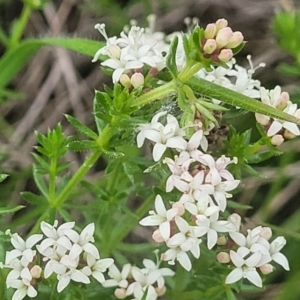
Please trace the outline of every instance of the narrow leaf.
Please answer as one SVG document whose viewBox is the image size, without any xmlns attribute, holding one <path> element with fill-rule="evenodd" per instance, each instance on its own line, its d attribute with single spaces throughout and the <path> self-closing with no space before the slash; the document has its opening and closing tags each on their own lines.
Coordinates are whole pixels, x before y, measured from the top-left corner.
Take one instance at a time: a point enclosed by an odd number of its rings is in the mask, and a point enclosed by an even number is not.
<svg viewBox="0 0 300 300">
<path fill-rule="evenodd" d="M 99 147 L 96 142 L 87 140 L 83 140 L 85 141 L 73 141 L 69 143 L 68 142 L 67 148 L 68 148 L 73 151 L 85 151 L 95 149 Z"/>
<path fill-rule="evenodd" d="M 0 207 L 0 215 L 4 214 L 13 213 L 20 210 L 26 206 L 19 205 L 21 206 L 17 206 L 12 208 Z"/>
<path fill-rule="evenodd" d="M 210 97 L 227 103 L 231 105 L 240 107 L 246 110 L 251 111 L 255 113 L 260 113 L 273 118 L 284 120 L 300 125 L 300 119 L 283 112 L 279 110 L 254 99 L 234 91 L 200 78 L 192 78 L 188 80 L 188 84 L 196 91 L 200 93 L 204 96 Z"/>
<path fill-rule="evenodd" d="M 85 134 L 86 136 L 91 138 L 92 139 L 96 140 L 98 139 L 98 135 L 92 130 L 83 124 L 78 120 L 75 118 L 71 116 L 66 114 L 65 116 L 70 123 L 79 131 Z"/>
</svg>

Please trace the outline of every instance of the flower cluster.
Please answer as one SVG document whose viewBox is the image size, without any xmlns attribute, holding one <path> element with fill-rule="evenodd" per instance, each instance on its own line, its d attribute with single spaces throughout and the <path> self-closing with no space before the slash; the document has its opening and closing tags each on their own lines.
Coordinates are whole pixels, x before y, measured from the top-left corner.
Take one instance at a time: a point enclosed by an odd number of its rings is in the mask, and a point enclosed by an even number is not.
<svg viewBox="0 0 300 300">
<path fill-rule="evenodd" d="M 211 23 L 207 25 L 204 31 L 204 36 L 201 42 L 201 46 L 202 46 L 201 50 L 205 58 L 209 58 L 216 62 L 227 62 L 233 57 L 233 53 L 232 49 L 233 49 L 241 45 L 244 39 L 242 33 L 238 31 L 233 32 L 231 28 L 227 26 L 228 24 L 227 20 L 223 19 L 218 19 L 215 23 Z"/>
<path fill-rule="evenodd" d="M 110 266 L 108 274 L 111 279 L 106 280 L 104 284 L 105 287 L 116 287 L 114 294 L 119 299 L 123 299 L 128 296 L 135 297 L 132 299 L 141 300 L 139 299 L 151 300 L 155 300 L 164 294 L 166 290 L 165 284 L 164 277 L 169 276 L 173 276 L 175 273 L 171 269 L 167 268 L 161 268 L 151 260 L 145 258 L 143 261 L 144 268 L 140 268 L 127 264 L 124 265 L 121 271 L 114 265 Z"/>
<path fill-rule="evenodd" d="M 162 161 L 168 165 L 171 173 L 166 183 L 166 192 L 170 192 L 175 188 L 183 194 L 168 210 L 159 194 L 155 198 L 155 211 L 149 211 L 150 216 L 141 219 L 140 224 L 144 226 L 160 226 L 153 234 L 153 239 L 157 242 L 165 242 L 169 249 L 162 255 L 162 259 L 173 265 L 175 258 L 187 270 L 191 270 L 191 262 L 186 252 L 190 252 L 195 258 L 200 258 L 200 249 L 201 237 L 207 236 L 207 245 L 210 250 L 216 245 L 219 233 L 235 231 L 236 227 L 231 221 L 220 219 L 220 213 L 225 211 L 227 204 L 227 198 L 232 196 L 228 193 L 236 188 L 239 183 L 226 168 L 230 163 L 236 163 L 236 159 L 232 160 L 224 156 L 216 160 L 210 155 L 203 152 L 198 149 L 201 145 L 202 150 L 207 150 L 207 142 L 202 129 L 195 132 L 188 141 L 184 139 L 184 130 L 180 128 L 175 117 L 165 112 L 161 112 L 154 116 L 150 124 L 143 124 L 138 127 L 139 133 L 137 137 L 139 148 L 143 145 L 146 138 L 154 143 L 153 152 L 153 157 L 156 162 L 160 159 L 167 148 L 174 149 L 181 153 L 172 159 L 167 157 Z M 167 123 L 164 127 L 158 119 L 167 114 Z"/>
<path fill-rule="evenodd" d="M 72 279 L 72 281 L 88 284 L 90 283 L 90 276 L 94 277 L 101 284 L 105 283 L 105 278 L 103 274 L 114 262 L 111 258 L 100 259 L 100 255 L 98 250 L 93 243 L 94 239 L 93 236 L 95 228 L 93 223 L 86 226 L 79 235 L 74 229 L 75 222 L 69 222 L 63 224 L 57 228 L 57 221 L 52 225 L 45 222 L 41 222 L 41 229 L 44 234 L 35 234 L 31 236 L 25 242 L 17 233 L 11 234 L 11 243 L 15 249 L 7 252 L 6 255 L 4 267 L 12 269 L 8 275 L 6 281 L 7 287 L 15 288 L 16 290 L 12 299 L 17 300 L 23 299 L 27 295 L 32 298 L 37 296 L 37 292 L 36 288 L 39 282 L 44 278 L 48 278 L 54 273 L 58 281 L 57 288 L 58 293 L 62 292 L 68 285 Z M 42 261 L 47 262 L 44 268 L 38 263 Z"/>
<path fill-rule="evenodd" d="M 169 47 L 166 43 L 163 42 L 163 35 L 155 34 L 152 28 L 145 29 L 134 25 L 127 31 L 129 32 L 122 31 L 119 38 L 115 37 L 108 38 L 105 29 L 105 24 L 98 24 L 94 26 L 103 35 L 106 40 L 106 45 L 98 50 L 93 59 L 96 62 L 101 55 L 105 55 L 109 57 L 100 64 L 103 66 L 114 70 L 112 78 L 114 83 L 121 81 L 127 88 L 130 83 L 134 86 L 135 80 L 130 81 L 130 77 L 137 73 L 147 73 L 144 71 L 149 71 L 149 74 L 154 74 L 161 70 L 165 67 L 165 59 L 162 52 L 168 51 Z"/>
<path fill-rule="evenodd" d="M 240 280 L 240 279 L 245 278 L 258 287 L 262 287 L 262 280 L 259 274 L 259 272 L 263 274 L 270 274 L 273 270 L 273 266 L 269 263 L 273 261 L 281 265 L 285 270 L 289 270 L 289 265 L 285 256 L 280 251 L 286 243 L 285 237 L 280 236 L 278 237 L 270 243 L 269 241 L 272 236 L 271 228 L 259 226 L 251 230 L 248 230 L 246 236 L 239 232 L 231 232 L 230 235 L 231 239 L 236 243 L 238 247 L 235 251 L 230 249 L 230 253 L 219 253 L 219 262 L 230 262 L 236 267 L 227 275 L 225 283 L 230 284 Z"/>
<path fill-rule="evenodd" d="M 264 127 L 267 132 L 267 136 L 271 137 L 271 141 L 274 145 L 278 146 L 283 143 L 285 139 L 291 139 L 295 137 L 300 135 L 300 131 L 296 124 L 287 121 L 283 121 L 271 118 L 271 117 L 256 113 L 255 115 L 257 122 L 264 126 Z M 270 106 L 278 109 L 288 114 L 300 118 L 300 109 L 298 109 L 297 104 L 291 102 L 289 98 L 289 94 L 286 92 L 281 92 L 281 88 L 277 85 L 274 90 L 267 90 L 262 87 L 260 91 L 261 97 L 261 101 L 266 104 Z"/>
</svg>

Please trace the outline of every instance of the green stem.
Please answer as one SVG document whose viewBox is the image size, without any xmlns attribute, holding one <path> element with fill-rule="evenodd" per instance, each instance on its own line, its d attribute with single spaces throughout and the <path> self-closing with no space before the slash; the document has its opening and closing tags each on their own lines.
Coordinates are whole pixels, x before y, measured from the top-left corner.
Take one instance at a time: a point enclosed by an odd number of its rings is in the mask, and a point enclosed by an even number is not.
<svg viewBox="0 0 300 300">
<path fill-rule="evenodd" d="M 203 68 L 203 65 L 200 63 L 196 63 L 193 61 L 189 61 L 182 70 L 179 74 L 177 79 L 184 83 L 189 79 L 195 75 L 199 70 Z"/>
<path fill-rule="evenodd" d="M 18 21 L 17 22 L 12 34 L 9 47 L 10 49 L 16 47 L 18 44 L 21 38 L 29 20 L 32 10 L 32 9 L 28 4 L 24 3 L 24 6 L 20 17 Z"/>
<path fill-rule="evenodd" d="M 87 158 L 71 179 L 57 197 L 53 205 L 54 208 L 59 208 L 66 201 L 69 196 L 74 190 L 76 186 L 82 179 L 85 175 L 94 165 L 99 158 L 102 153 L 102 149 L 107 145 L 112 135 L 112 131 L 109 125 L 107 125 L 102 132 L 97 141 L 99 148 L 95 149 Z"/>
<path fill-rule="evenodd" d="M 156 100 L 161 98 L 166 97 L 170 94 L 174 92 L 176 92 L 176 86 L 173 80 L 159 87 L 154 89 L 147 93 L 137 98 L 136 97 L 135 106 L 141 107 Z"/>
<path fill-rule="evenodd" d="M 55 179 L 56 175 L 57 159 L 52 157 L 50 165 L 49 180 L 49 194 L 48 201 L 51 205 L 55 200 Z"/>
</svg>

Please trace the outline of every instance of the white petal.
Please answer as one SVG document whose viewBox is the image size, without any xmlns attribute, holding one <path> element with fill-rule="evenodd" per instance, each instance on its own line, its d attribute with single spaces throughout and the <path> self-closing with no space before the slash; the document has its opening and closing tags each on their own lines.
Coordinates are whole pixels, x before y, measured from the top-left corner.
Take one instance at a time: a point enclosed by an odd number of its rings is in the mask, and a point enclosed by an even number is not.
<svg viewBox="0 0 300 300">
<path fill-rule="evenodd" d="M 227 276 L 225 282 L 225 284 L 229 284 L 239 281 L 243 276 L 243 270 L 240 268 L 236 268 L 230 272 Z"/>
<path fill-rule="evenodd" d="M 273 260 L 280 265 L 286 270 L 288 271 L 290 270 L 288 261 L 286 257 L 281 253 L 278 252 L 278 253 L 273 254 L 272 257 Z"/>
<path fill-rule="evenodd" d="M 191 262 L 186 252 L 181 251 L 177 256 L 177 258 L 182 267 L 188 271 L 190 271 L 192 267 Z"/>
<path fill-rule="evenodd" d="M 166 145 L 164 145 L 160 143 L 156 143 L 153 148 L 153 158 L 155 162 L 159 161 L 163 155 L 166 149 L 167 149 Z"/>
<path fill-rule="evenodd" d="M 262 287 L 262 282 L 261 278 L 255 268 L 250 269 L 252 270 L 246 271 L 246 274 L 245 272 L 244 277 L 248 279 L 250 282 L 259 287 Z"/>
</svg>

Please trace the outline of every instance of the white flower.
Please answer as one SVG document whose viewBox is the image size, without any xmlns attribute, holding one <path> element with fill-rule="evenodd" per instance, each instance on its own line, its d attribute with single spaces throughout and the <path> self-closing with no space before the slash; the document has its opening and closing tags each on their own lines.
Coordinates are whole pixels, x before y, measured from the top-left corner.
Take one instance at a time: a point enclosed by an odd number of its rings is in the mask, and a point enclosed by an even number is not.
<svg viewBox="0 0 300 300">
<path fill-rule="evenodd" d="M 30 272 L 28 268 L 24 268 L 21 272 L 20 275 L 21 279 L 10 280 L 8 284 L 7 283 L 7 287 L 11 287 L 17 289 L 14 294 L 12 298 L 12 300 L 20 300 L 27 296 L 31 298 L 33 298 L 37 296 L 37 292 L 33 286 L 31 284 L 32 277 Z"/>
<path fill-rule="evenodd" d="M 170 237 L 171 229 L 170 223 L 178 213 L 178 209 L 176 208 L 172 208 L 168 210 L 166 210 L 162 199 L 160 195 L 157 195 L 155 201 L 155 208 L 156 212 L 152 211 L 149 212 L 150 216 L 143 218 L 139 223 L 140 225 L 145 226 L 159 226 L 159 230 L 162 237 L 166 240 Z"/>
<path fill-rule="evenodd" d="M 105 278 L 103 274 L 107 269 L 108 268 L 113 264 L 114 260 L 110 258 L 96 260 L 94 256 L 90 254 L 87 254 L 87 266 L 82 269 L 83 273 L 88 276 L 92 275 L 98 282 L 102 284 L 105 282 Z"/>
<path fill-rule="evenodd" d="M 118 286 L 125 289 L 128 287 L 129 283 L 127 279 L 128 279 L 129 275 L 131 275 L 131 268 L 132 268 L 130 264 L 127 264 L 123 265 L 122 271 L 120 272 L 118 268 L 113 264 L 109 267 L 109 270 L 108 275 L 109 275 L 111 279 L 106 280 L 103 284 L 104 287 L 109 287 Z"/>
<path fill-rule="evenodd" d="M 185 133 L 179 126 L 177 119 L 173 115 L 168 114 L 166 118 L 168 123 L 164 126 L 158 121 L 154 123 L 153 118 L 150 126 L 143 124 L 136 129 L 144 131 L 137 137 L 138 141 L 138 147 L 142 146 L 145 137 L 146 138 L 155 143 L 153 150 L 153 157 L 154 161 L 159 161 L 162 156 L 167 148 L 172 148 L 177 150 L 182 151 L 186 149 L 187 143 L 183 138 Z M 159 112 L 159 116 L 155 115 L 154 120 L 158 120 L 158 118 L 165 114 Z"/>
<path fill-rule="evenodd" d="M 280 265 L 286 270 L 288 271 L 290 270 L 288 261 L 287 260 L 287 259 L 280 251 L 284 246 L 286 243 L 285 237 L 279 236 L 270 244 L 270 248 L 269 250 L 272 260 L 274 261 Z"/>
<path fill-rule="evenodd" d="M 262 287 L 262 281 L 256 269 L 257 264 L 261 259 L 261 253 L 258 252 L 251 254 L 249 249 L 244 247 L 240 247 L 237 252 L 230 250 L 230 256 L 231 260 L 236 267 L 235 269 L 230 272 L 226 278 L 225 283 L 230 284 L 238 281 L 243 278 L 245 278 L 258 287 Z M 247 258 L 245 257 L 251 255 Z"/>
<path fill-rule="evenodd" d="M 32 262 L 34 255 L 35 257 L 36 251 L 31 248 L 43 238 L 43 234 L 37 234 L 31 235 L 25 242 L 17 233 L 11 234 L 9 233 L 11 237 L 11 244 L 16 248 L 10 251 L 6 252 L 6 256 L 5 263 L 7 265 L 14 259 L 18 257 L 22 256 L 21 259 L 22 264 L 27 266 L 30 262 Z"/>
</svg>

